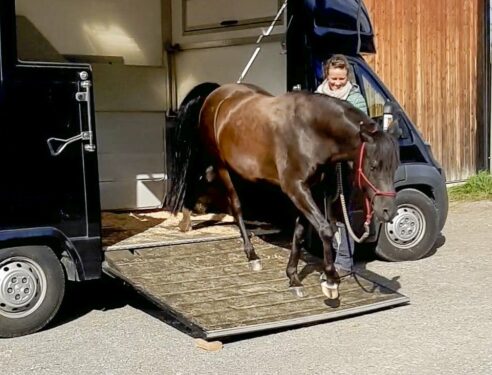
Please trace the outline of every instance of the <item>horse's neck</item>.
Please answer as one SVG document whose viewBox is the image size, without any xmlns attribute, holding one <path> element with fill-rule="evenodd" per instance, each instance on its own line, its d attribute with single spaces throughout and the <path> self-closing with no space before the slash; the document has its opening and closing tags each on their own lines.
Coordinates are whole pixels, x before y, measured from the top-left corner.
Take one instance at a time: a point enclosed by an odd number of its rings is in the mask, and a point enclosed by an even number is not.
<svg viewBox="0 0 492 375">
<path fill-rule="evenodd" d="M 318 120 L 324 127 L 328 127 L 332 137 L 338 146 L 338 152 L 336 158 L 346 161 L 354 161 L 357 157 L 357 151 L 361 144 L 361 140 L 360 133 L 362 125 L 371 121 L 368 117 L 361 114 L 345 101 L 341 100 L 336 100 L 332 98 L 327 99 L 327 96 L 319 96 L 317 101 L 312 101 L 313 105 L 317 105 Z M 312 111 L 317 111 L 313 107 Z"/>
<path fill-rule="evenodd" d="M 352 162 L 357 162 L 358 152 L 361 142 L 357 135 L 357 138 L 352 140 L 342 139 L 339 140 L 335 139 L 338 146 L 338 150 L 331 156 L 330 161 L 335 162 L 343 161 Z"/>
</svg>

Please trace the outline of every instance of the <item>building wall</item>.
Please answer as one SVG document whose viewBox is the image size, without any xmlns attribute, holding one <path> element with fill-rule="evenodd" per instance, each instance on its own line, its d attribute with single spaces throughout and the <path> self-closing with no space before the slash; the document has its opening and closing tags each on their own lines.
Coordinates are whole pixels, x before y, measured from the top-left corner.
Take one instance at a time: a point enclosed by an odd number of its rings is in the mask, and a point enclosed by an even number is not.
<svg viewBox="0 0 492 375">
<path fill-rule="evenodd" d="M 435 156 L 441 163 L 445 169 L 448 181 L 455 181 L 464 179 L 475 173 L 479 166 L 478 152 L 482 126 L 479 101 L 483 88 L 480 82 L 481 72 L 482 24 L 483 0 L 436 0 L 432 1 L 416 0 L 391 0 L 387 1 L 365 0 L 375 30 L 377 54 L 366 59 L 394 94 L 431 146 Z"/>
</svg>

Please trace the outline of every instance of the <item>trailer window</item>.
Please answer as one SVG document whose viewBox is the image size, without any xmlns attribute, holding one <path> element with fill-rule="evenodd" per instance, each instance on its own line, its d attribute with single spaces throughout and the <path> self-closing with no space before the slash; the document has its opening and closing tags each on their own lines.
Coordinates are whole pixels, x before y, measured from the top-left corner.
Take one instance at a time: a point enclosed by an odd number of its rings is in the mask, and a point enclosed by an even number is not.
<svg viewBox="0 0 492 375">
<path fill-rule="evenodd" d="M 180 2 L 182 4 L 183 34 L 217 32 L 225 29 L 229 30 L 245 28 L 255 28 L 259 26 L 267 26 L 272 22 L 283 1 L 279 0 L 243 1 L 245 0 L 174 0 L 173 4 L 176 8 Z M 282 20 L 278 23 L 282 25 Z"/>
</svg>

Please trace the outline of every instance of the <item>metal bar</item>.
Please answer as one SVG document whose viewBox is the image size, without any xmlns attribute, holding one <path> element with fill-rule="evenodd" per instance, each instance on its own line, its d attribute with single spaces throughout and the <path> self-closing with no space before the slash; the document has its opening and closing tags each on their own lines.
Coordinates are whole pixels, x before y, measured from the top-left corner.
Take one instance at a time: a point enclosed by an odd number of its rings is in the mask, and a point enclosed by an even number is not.
<svg viewBox="0 0 492 375">
<path fill-rule="evenodd" d="M 85 100 L 87 104 L 87 123 L 89 139 L 88 138 L 89 144 L 84 145 L 84 149 L 89 152 L 93 152 L 96 150 L 96 146 L 94 142 L 93 132 L 92 109 L 91 88 L 92 84 L 90 80 L 85 80 L 80 83 L 80 85 L 85 91 L 85 96 L 86 96 Z"/>
<path fill-rule="evenodd" d="M 259 37 L 256 42 L 257 46 L 246 66 L 242 72 L 237 82 L 237 83 L 241 83 L 247 74 L 250 68 L 257 56 L 260 51 L 261 47 L 260 44 L 263 38 L 263 37 L 268 36 L 270 35 L 276 23 L 284 11 L 287 5 L 287 0 L 285 0 L 283 4 L 279 10 L 276 16 L 269 27 L 266 32 L 262 32 L 262 33 Z"/>
<path fill-rule="evenodd" d="M 258 37 L 252 36 L 250 37 L 246 37 L 226 39 L 206 41 L 185 43 L 179 45 L 179 51 L 183 51 L 201 49 L 217 48 L 248 45 L 255 44 Z M 269 41 L 281 41 L 283 36 L 275 34 L 269 37 Z"/>
<path fill-rule="evenodd" d="M 179 245 L 195 243 L 200 243 L 212 241 L 218 241 L 223 240 L 241 238 L 239 233 L 235 235 L 230 235 L 210 237 L 205 237 L 175 240 L 167 240 L 155 242 L 141 243 L 136 244 L 118 245 L 114 245 L 103 247 L 103 251 L 110 251 L 129 250 L 149 248 L 167 246 Z"/>
</svg>

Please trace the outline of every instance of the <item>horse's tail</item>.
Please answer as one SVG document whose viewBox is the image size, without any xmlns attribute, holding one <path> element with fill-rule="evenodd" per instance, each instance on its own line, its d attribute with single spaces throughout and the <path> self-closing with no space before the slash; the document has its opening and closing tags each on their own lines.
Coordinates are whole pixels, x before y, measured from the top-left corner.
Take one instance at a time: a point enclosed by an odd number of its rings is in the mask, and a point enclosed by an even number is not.
<svg viewBox="0 0 492 375">
<path fill-rule="evenodd" d="M 198 127 L 200 110 L 207 96 L 219 86 L 218 84 L 206 82 L 199 85 L 192 89 L 184 99 L 178 111 L 175 122 L 173 142 L 172 165 L 169 175 L 167 193 L 164 202 L 164 208 L 168 209 L 174 214 L 182 210 L 190 193 L 190 188 L 195 185 L 201 172 L 199 164 L 201 148 L 197 129 Z"/>
</svg>

